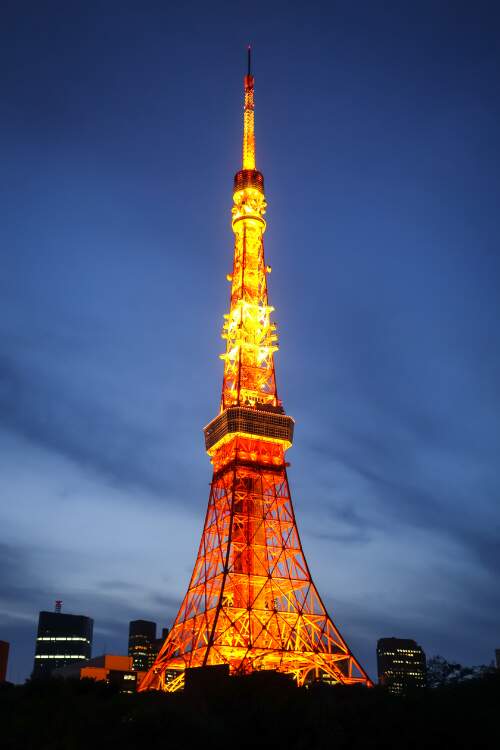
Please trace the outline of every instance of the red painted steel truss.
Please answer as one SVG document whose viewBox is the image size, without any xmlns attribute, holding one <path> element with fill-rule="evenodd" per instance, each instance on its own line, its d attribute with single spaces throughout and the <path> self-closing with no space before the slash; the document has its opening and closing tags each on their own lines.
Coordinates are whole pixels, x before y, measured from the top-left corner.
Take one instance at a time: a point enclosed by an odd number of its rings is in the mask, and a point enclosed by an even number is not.
<svg viewBox="0 0 500 750">
<path fill-rule="evenodd" d="M 237 437 L 219 449 L 214 459 L 214 473 L 202 538 L 189 587 L 172 629 L 154 665 L 140 688 L 175 689 L 181 685 L 182 678 L 169 682 L 177 670 L 208 665 L 229 664 L 231 673 L 244 673 L 258 669 L 271 669 L 293 674 L 299 685 L 317 677 L 347 684 L 369 683 L 369 679 L 354 657 L 328 614 L 312 581 L 301 545 L 291 500 L 282 445 L 249 438 Z"/>
</svg>

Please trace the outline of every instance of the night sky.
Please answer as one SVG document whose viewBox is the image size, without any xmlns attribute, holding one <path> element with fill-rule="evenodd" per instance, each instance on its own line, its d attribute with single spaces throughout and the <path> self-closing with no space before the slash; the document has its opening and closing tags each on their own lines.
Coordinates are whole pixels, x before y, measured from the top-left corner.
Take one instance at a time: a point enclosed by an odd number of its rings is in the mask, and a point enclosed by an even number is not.
<svg viewBox="0 0 500 750">
<path fill-rule="evenodd" d="M 376 639 L 391 635 L 415 638 L 427 652 L 468 664 L 489 663 L 500 644 L 499 454 L 500 450 L 499 237 L 499 7 L 497 2 L 220 2 L 3 0 L 0 15 L 0 186 L 2 213 L 0 228 L 2 314 L 0 318 L 0 638 L 11 642 L 10 680 L 22 681 L 32 669 L 37 613 L 62 598 L 64 611 L 95 618 L 94 653 L 125 652 L 129 619 L 144 618 L 170 625 L 186 589 L 196 554 L 208 498 L 211 469 L 201 429 L 218 411 L 222 373 L 221 317 L 228 308 L 233 235 L 229 226 L 233 175 L 239 167 L 246 43 L 253 42 L 256 83 L 257 166 L 265 175 L 268 204 L 266 254 L 273 271 L 269 284 L 281 343 L 276 360 L 279 393 L 296 424 L 289 479 L 305 553 L 319 591 L 353 651 L 374 678 Z"/>
</svg>

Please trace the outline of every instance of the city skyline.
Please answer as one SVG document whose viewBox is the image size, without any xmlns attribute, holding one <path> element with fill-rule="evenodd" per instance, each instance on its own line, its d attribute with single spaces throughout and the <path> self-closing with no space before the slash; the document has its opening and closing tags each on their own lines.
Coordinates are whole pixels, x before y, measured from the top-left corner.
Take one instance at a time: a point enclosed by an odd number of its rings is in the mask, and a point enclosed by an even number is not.
<svg viewBox="0 0 500 750">
<path fill-rule="evenodd" d="M 1 462 L 3 599 L 0 638 L 10 642 L 10 679 L 23 680 L 32 664 L 37 613 L 61 597 L 67 611 L 95 619 L 94 654 L 126 644 L 129 620 L 148 619 L 171 625 L 189 578 L 211 474 L 201 432 L 214 413 L 222 373 L 220 323 L 227 306 L 232 243 L 229 221 L 232 176 L 239 163 L 241 73 L 247 39 L 253 40 L 258 88 L 258 161 L 265 174 L 272 221 L 266 236 L 266 260 L 276 269 L 269 281 L 281 337 L 276 362 L 278 387 L 297 423 L 290 472 L 296 512 L 312 575 L 331 614 L 371 676 L 375 676 L 375 643 L 382 636 L 414 637 L 426 652 L 469 663 L 489 662 L 497 641 L 500 601 L 495 581 L 499 571 L 498 528 L 498 345 L 495 339 L 499 261 L 496 246 L 498 103 L 492 94 L 496 64 L 493 27 L 485 5 L 478 10 L 423 4 L 419 9 L 355 10 L 342 3 L 316 5 L 301 25 L 300 5 L 266 7 L 265 18 L 243 25 L 240 10 L 200 11 L 194 24 L 187 11 L 121 4 L 119 14 L 90 3 L 80 11 L 59 9 L 57 14 L 9 12 L 2 47 L 7 75 L 2 188 L 6 213 L 0 239 L 7 252 L 2 286 L 8 314 L 1 319 Z"/>
</svg>

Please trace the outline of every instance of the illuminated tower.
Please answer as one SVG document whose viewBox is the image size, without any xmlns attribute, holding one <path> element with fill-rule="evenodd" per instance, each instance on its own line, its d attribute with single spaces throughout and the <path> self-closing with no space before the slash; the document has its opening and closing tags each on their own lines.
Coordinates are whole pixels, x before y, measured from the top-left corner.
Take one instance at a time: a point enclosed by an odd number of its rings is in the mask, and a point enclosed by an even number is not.
<svg viewBox="0 0 500 750">
<path fill-rule="evenodd" d="M 268 304 L 266 275 L 272 270 L 265 263 L 263 237 L 266 228 L 263 174 L 256 169 L 254 125 L 254 80 L 250 70 L 250 50 L 248 72 L 244 80 L 245 93 L 242 168 L 234 177 L 232 227 L 235 237 L 229 313 L 225 317 L 222 336 L 226 343 L 220 412 L 204 430 L 207 451 L 213 464 L 213 476 L 202 538 L 189 586 L 173 626 L 155 662 L 141 683 L 140 690 L 155 689 L 175 690 L 182 686 L 184 668 L 228 664 L 232 674 L 261 670 L 275 670 L 292 674 L 299 685 L 317 677 L 334 682 L 371 684 L 326 611 L 310 575 L 300 541 L 288 485 L 285 452 L 292 444 L 294 421 L 286 415 L 277 394 L 274 361 L 277 344 L 276 325 L 270 320 L 274 308 Z"/>
</svg>

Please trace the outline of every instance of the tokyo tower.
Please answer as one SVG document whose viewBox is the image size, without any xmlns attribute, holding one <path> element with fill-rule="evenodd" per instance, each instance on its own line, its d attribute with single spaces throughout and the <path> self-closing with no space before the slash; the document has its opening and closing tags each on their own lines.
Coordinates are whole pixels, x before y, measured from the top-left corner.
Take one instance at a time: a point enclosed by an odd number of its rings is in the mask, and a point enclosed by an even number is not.
<svg viewBox="0 0 500 750">
<path fill-rule="evenodd" d="M 225 315 L 222 336 L 226 343 L 220 412 L 204 429 L 206 448 L 213 465 L 213 475 L 202 537 L 190 582 L 174 624 L 151 669 L 142 680 L 139 690 L 158 689 L 173 691 L 183 686 L 185 668 L 227 664 L 232 675 L 259 670 L 274 670 L 292 675 L 299 686 L 316 678 L 344 684 L 372 684 L 329 616 L 309 572 L 299 536 L 288 483 L 285 452 L 292 445 L 294 422 L 285 412 L 277 393 L 274 360 L 277 344 L 276 326 L 271 319 L 274 308 L 268 304 L 267 275 L 271 269 L 265 262 L 263 236 L 266 228 L 264 182 L 262 173 L 256 169 L 254 123 L 254 83 L 248 50 L 248 73 L 244 79 L 244 96 L 242 169 L 234 177 L 232 220 L 234 248 L 229 314 Z"/>
</svg>

